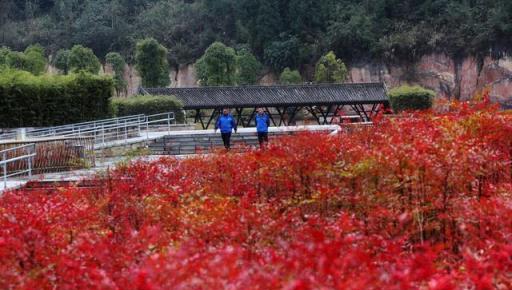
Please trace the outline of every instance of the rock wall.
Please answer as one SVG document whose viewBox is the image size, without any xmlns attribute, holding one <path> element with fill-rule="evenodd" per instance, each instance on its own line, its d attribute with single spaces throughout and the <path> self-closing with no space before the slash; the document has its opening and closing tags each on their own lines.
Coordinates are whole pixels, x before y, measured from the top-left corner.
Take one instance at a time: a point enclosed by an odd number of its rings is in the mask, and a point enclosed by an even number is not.
<svg viewBox="0 0 512 290">
<path fill-rule="evenodd" d="M 199 86 L 198 81 L 196 77 L 196 70 L 192 64 L 188 65 L 180 65 L 177 70 L 172 68 L 169 75 L 171 82 L 171 87 L 195 87 Z M 128 87 L 127 89 L 128 95 L 133 95 L 137 93 L 138 89 L 141 84 L 141 79 L 137 71 L 133 66 L 127 65 L 125 69 L 125 73 L 124 77 L 127 81 Z M 278 83 L 278 78 L 273 72 L 268 72 L 263 75 L 259 80 L 259 84 L 264 85 L 272 85 Z M 106 65 L 105 70 L 105 74 L 112 74 L 112 69 L 107 66 Z"/>
<path fill-rule="evenodd" d="M 170 70 L 169 77 L 171 81 L 171 87 L 194 87 L 198 86 L 197 80 L 195 74 L 195 68 L 191 65 L 182 65 L 176 70 Z M 141 80 L 140 76 L 134 66 L 126 65 L 124 78 L 127 80 L 127 92 L 129 96 L 132 95 L 137 94 L 138 89 L 141 85 Z M 112 70 L 106 69 L 107 73 L 111 73 Z"/>
<path fill-rule="evenodd" d="M 348 80 L 350 82 L 385 82 L 387 87 L 391 88 L 404 84 L 417 84 L 436 91 L 440 97 L 464 100 L 468 99 L 478 91 L 486 87 L 490 88 L 492 98 L 500 103 L 512 105 L 512 57 L 506 57 L 499 59 L 486 58 L 481 60 L 470 57 L 458 60 L 442 54 L 424 55 L 416 64 L 404 64 L 364 63 L 350 66 Z M 193 65 L 182 65 L 170 72 L 171 87 L 196 87 L 198 84 Z M 141 81 L 137 71 L 131 66 L 127 66 L 125 73 L 125 78 L 128 82 L 128 96 L 136 93 Z M 272 85 L 278 82 L 278 77 L 272 73 L 267 73 L 258 81 L 262 85 Z M 106 73 L 110 73 L 111 69 L 105 68 Z"/>
<path fill-rule="evenodd" d="M 171 84 L 172 87 L 194 87 L 198 86 L 198 82 L 196 76 L 196 71 L 194 66 L 192 65 L 180 65 L 178 69 L 176 70 L 172 70 L 170 74 Z"/>
<path fill-rule="evenodd" d="M 408 83 L 417 84 L 435 91 L 441 96 L 447 98 L 465 100 L 484 88 L 488 87 L 494 100 L 504 104 L 512 104 L 512 58 L 506 57 L 499 59 L 487 58 L 480 60 L 470 57 L 460 60 L 454 59 L 442 54 L 433 54 L 424 56 L 415 64 L 409 65 L 377 64 L 373 63 L 357 65 L 350 67 L 349 82 L 369 82 L 384 81 L 389 88 Z"/>
</svg>

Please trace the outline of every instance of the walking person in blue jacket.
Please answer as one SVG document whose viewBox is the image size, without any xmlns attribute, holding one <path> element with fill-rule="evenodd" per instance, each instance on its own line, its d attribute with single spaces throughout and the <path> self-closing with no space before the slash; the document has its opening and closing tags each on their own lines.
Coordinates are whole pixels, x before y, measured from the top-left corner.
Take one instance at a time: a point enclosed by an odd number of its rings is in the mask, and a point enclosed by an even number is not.
<svg viewBox="0 0 512 290">
<path fill-rule="evenodd" d="M 221 135 L 225 148 L 229 150 L 230 148 L 230 140 L 232 132 L 233 129 L 236 134 L 237 130 L 237 125 L 233 117 L 229 112 L 228 108 L 224 108 L 222 114 L 217 120 L 215 127 L 215 133 L 220 127 Z"/>
<path fill-rule="evenodd" d="M 268 114 L 264 112 L 263 108 L 258 108 L 258 113 L 255 118 L 258 138 L 260 148 L 264 148 L 265 143 L 268 143 L 268 128 L 270 125 L 270 119 Z"/>
</svg>

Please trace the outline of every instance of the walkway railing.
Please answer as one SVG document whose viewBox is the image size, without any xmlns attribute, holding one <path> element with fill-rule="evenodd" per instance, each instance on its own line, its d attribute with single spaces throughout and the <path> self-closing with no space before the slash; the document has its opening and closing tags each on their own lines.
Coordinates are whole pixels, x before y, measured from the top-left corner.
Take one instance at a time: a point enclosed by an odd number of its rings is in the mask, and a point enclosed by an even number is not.
<svg viewBox="0 0 512 290">
<path fill-rule="evenodd" d="M 38 129 L 27 131 L 25 135 L 25 139 L 36 139 L 58 137 L 93 137 L 95 144 L 104 144 L 108 142 L 125 140 L 136 137 L 143 137 L 143 131 L 155 130 L 158 131 L 166 130 L 170 132 L 172 128 L 176 123 L 175 112 L 165 112 L 167 113 L 156 114 L 147 116 L 142 114 L 130 116 L 86 122 Z M 5 140 L 13 140 L 13 135 L 0 135 L 0 139 Z"/>
<path fill-rule="evenodd" d="M 121 117 L 94 121 L 71 124 L 38 129 L 28 131 L 26 135 L 27 138 L 41 138 L 48 137 L 65 136 L 84 133 L 88 132 L 97 128 L 107 127 L 106 128 L 119 126 L 120 124 L 141 123 L 145 121 L 145 115 L 140 114 L 131 116 Z"/>
<path fill-rule="evenodd" d="M 31 179 L 32 175 L 32 169 L 33 159 L 36 155 L 35 148 L 35 144 L 31 143 L 33 144 L 29 144 L 15 147 L 0 151 L 0 156 L 3 158 L 0 162 L 0 166 L 2 169 L 4 188 L 8 187 L 7 186 L 7 178 L 20 175 L 27 174 Z M 21 170 L 17 170 L 9 173 L 8 166 L 9 164 L 19 162 L 24 160 L 28 161 L 27 162 L 27 169 Z M 23 152 L 19 155 L 19 151 Z"/>
</svg>

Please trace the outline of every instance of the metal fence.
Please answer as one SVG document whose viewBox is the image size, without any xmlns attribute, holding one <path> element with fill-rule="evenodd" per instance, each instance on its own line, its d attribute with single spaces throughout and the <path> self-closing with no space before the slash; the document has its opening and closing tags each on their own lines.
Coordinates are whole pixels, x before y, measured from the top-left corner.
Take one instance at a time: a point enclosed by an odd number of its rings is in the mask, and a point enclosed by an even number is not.
<svg viewBox="0 0 512 290">
<path fill-rule="evenodd" d="M 5 167 L 8 174 L 26 170 L 30 165 L 31 169 L 31 174 L 40 174 L 44 173 L 65 171 L 92 167 L 95 165 L 94 144 L 93 138 L 87 137 L 76 137 L 68 138 L 59 137 L 55 138 L 46 138 L 42 140 L 26 141 L 0 142 L 0 150 L 9 150 L 10 153 L 7 153 L 7 160 L 24 153 L 18 149 L 14 150 L 16 148 L 33 144 L 35 156 L 30 160 L 22 159 L 11 162 Z"/>
<path fill-rule="evenodd" d="M 66 137 L 66 138 L 83 137 L 89 137 L 93 138 L 95 144 L 104 144 L 114 141 L 126 140 L 130 138 L 139 137 L 144 137 L 144 132 L 153 131 L 158 131 L 167 130 L 169 133 L 176 124 L 175 112 L 167 112 L 165 113 L 150 115 L 137 115 L 107 119 L 95 121 L 78 123 L 74 124 L 44 128 L 36 129 L 28 129 L 25 134 L 24 138 L 28 140 L 39 140 L 43 138 Z M 0 140 L 14 140 L 16 136 L 11 133 L 0 135 Z"/>
<path fill-rule="evenodd" d="M 36 145 L 33 143 L 24 145 L 17 146 L 7 149 L 1 150 L 0 153 L 1 158 L 0 165 L 2 172 L 4 187 L 5 189 L 7 186 L 7 179 L 10 177 L 28 174 L 29 178 L 33 177 L 32 176 L 33 164 L 33 160 L 36 155 Z M 23 167 L 18 165 L 23 164 Z"/>
</svg>

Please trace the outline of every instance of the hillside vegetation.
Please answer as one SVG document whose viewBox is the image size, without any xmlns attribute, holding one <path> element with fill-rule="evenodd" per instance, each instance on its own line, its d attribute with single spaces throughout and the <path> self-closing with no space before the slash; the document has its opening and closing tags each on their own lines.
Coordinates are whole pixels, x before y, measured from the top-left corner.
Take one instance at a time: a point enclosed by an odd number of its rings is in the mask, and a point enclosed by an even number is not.
<svg viewBox="0 0 512 290">
<path fill-rule="evenodd" d="M 25 1 L 1 0 L 0 5 L 0 46 L 7 46 L 14 50 L 21 51 L 31 44 L 40 43 L 50 56 L 62 48 L 68 49 L 77 44 L 92 48 L 95 54 L 102 58 L 110 51 L 119 51 L 129 62 L 133 62 L 135 42 L 146 37 L 152 37 L 169 49 L 168 60 L 171 65 L 193 63 L 200 57 L 208 46 L 215 41 L 220 41 L 238 50 L 244 48 L 248 49 L 264 64 L 279 72 L 288 67 L 293 69 L 316 63 L 320 56 L 331 50 L 348 63 L 370 58 L 382 60 L 413 61 L 423 54 L 433 52 L 443 52 L 455 57 L 470 55 L 482 56 L 490 54 L 497 56 L 507 53 L 512 43 L 512 2 L 508 0 L 341 0 L 138 0 L 29 0 Z"/>
</svg>

